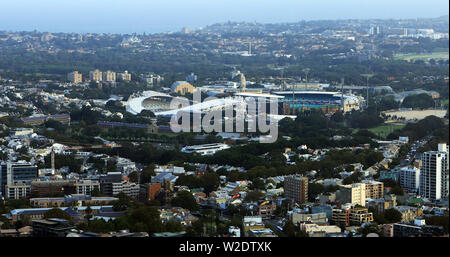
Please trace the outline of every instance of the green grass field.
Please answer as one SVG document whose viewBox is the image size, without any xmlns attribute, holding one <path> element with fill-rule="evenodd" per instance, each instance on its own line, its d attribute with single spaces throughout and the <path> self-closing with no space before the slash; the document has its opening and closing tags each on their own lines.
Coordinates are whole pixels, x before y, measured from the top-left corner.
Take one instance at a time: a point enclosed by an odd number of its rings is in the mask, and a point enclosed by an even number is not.
<svg viewBox="0 0 450 257">
<path fill-rule="evenodd" d="M 420 54 L 411 53 L 409 54 L 399 54 L 395 56 L 394 57 L 395 60 L 404 60 L 408 61 L 415 60 L 419 60 L 428 61 L 429 59 L 433 59 L 437 60 L 442 59 L 446 60 L 449 59 L 449 52 L 432 52 L 434 53 Z"/>
<path fill-rule="evenodd" d="M 406 125 L 404 124 L 397 123 L 394 123 L 390 124 L 383 124 L 379 126 L 372 128 L 368 129 L 368 130 L 377 135 L 383 138 L 386 138 L 386 136 L 395 130 L 399 130 L 403 128 Z"/>
</svg>

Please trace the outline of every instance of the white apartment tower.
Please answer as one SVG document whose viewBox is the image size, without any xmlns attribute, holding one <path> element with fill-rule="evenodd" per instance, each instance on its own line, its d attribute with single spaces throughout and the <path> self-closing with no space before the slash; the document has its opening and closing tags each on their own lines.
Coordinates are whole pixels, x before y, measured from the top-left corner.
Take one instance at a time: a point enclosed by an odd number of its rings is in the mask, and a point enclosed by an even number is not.
<svg viewBox="0 0 450 257">
<path fill-rule="evenodd" d="M 107 70 L 107 71 L 102 73 L 102 75 L 103 81 L 108 82 L 115 82 L 116 80 L 116 73 L 112 71 Z"/>
<path fill-rule="evenodd" d="M 447 144 L 438 144 L 438 151 L 433 151 L 425 152 L 422 156 L 422 165 L 420 173 L 420 179 L 419 194 L 423 197 L 433 200 L 439 200 L 448 196 L 449 178 L 448 174 L 449 170 L 449 163 L 448 159 L 449 155 L 448 148 Z"/>
<path fill-rule="evenodd" d="M 102 72 L 99 70 L 97 69 L 89 72 L 89 76 L 90 80 L 95 81 L 102 81 Z"/>
<path fill-rule="evenodd" d="M 411 166 L 409 167 L 405 167 L 400 169 L 399 172 L 399 183 L 401 188 L 405 190 L 409 193 L 417 193 L 419 189 L 420 177 L 420 169 L 419 169 L 415 167 Z"/>
</svg>

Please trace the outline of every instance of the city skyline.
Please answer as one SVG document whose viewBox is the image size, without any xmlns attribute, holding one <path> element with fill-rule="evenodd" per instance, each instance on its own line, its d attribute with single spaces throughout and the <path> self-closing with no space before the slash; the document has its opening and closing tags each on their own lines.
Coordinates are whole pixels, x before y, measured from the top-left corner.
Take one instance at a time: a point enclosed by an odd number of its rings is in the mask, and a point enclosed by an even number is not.
<svg viewBox="0 0 450 257">
<path fill-rule="evenodd" d="M 241 22 L 275 23 L 296 22 L 303 20 L 381 19 L 435 18 L 448 14 L 448 2 L 440 0 L 422 1 L 417 0 L 413 1 L 398 0 L 393 2 L 387 0 L 366 2 L 352 0 L 336 1 L 327 0 L 315 1 L 306 0 L 298 1 L 289 0 L 273 1 L 264 0 L 262 1 L 248 0 L 242 3 L 236 0 L 221 2 L 200 0 L 184 1 L 177 0 L 165 1 L 157 0 L 149 2 L 140 0 L 125 1 L 121 0 L 110 1 L 102 0 L 93 1 L 81 0 L 76 2 L 47 0 L 39 1 L 20 0 L 12 2 L 3 3 L 3 8 L 8 11 L 0 17 L 0 30 L 25 31 L 67 32 L 82 33 L 113 33 L 117 34 L 140 33 L 156 33 L 178 31 L 184 27 L 197 28 L 228 21 Z"/>
</svg>

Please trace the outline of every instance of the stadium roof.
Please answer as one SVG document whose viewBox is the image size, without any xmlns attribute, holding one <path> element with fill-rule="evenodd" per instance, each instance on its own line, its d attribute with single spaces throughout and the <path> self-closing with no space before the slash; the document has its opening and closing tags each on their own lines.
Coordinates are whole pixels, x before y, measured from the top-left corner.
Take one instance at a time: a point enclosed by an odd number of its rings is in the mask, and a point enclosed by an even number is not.
<svg viewBox="0 0 450 257">
<path fill-rule="evenodd" d="M 271 93 L 276 94 L 283 95 L 296 94 L 323 94 L 332 95 L 339 94 L 339 92 L 320 91 L 297 91 L 293 90 L 295 91 L 276 91 Z"/>
</svg>

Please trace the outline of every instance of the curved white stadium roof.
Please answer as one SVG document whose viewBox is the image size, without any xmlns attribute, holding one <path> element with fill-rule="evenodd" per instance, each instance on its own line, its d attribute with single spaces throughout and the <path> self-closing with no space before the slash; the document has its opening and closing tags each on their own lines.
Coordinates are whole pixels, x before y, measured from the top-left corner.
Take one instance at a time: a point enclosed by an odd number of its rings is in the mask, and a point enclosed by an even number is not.
<svg viewBox="0 0 450 257">
<path fill-rule="evenodd" d="M 127 102 L 126 107 L 126 111 L 127 111 L 133 114 L 138 114 L 145 109 L 142 104 L 145 99 L 152 97 L 167 97 L 171 98 L 173 97 L 167 94 L 154 91 L 144 91 L 142 94 L 136 97 L 130 96 L 130 97 Z"/>
</svg>

